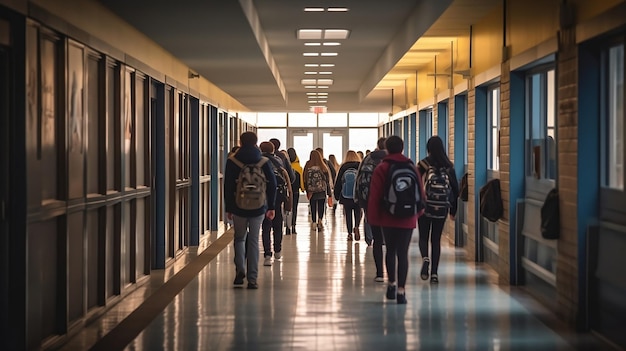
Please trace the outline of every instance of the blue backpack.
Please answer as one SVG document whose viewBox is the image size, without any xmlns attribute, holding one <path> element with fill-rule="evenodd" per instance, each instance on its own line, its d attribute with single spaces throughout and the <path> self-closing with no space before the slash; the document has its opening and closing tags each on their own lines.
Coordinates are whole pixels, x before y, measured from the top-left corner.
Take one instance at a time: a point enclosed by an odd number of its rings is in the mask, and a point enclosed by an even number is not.
<svg viewBox="0 0 626 351">
<path fill-rule="evenodd" d="M 357 173 L 357 168 L 347 168 L 344 172 L 342 178 L 342 189 L 341 196 L 346 199 L 354 199 L 354 194 L 355 184 Z"/>
</svg>

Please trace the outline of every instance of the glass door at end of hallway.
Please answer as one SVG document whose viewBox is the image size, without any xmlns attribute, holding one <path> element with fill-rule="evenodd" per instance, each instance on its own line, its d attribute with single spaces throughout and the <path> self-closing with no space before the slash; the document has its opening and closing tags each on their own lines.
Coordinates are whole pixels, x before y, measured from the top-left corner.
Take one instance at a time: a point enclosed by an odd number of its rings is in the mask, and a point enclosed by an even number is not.
<svg viewBox="0 0 626 351">
<path fill-rule="evenodd" d="M 303 167 L 309 159 L 311 150 L 322 147 L 324 159 L 328 159 L 331 154 L 336 156 L 338 162 L 341 163 L 347 146 L 347 142 L 348 128 L 342 128 L 340 129 L 305 129 L 289 130 L 288 135 L 289 142 L 295 150 Z"/>
</svg>

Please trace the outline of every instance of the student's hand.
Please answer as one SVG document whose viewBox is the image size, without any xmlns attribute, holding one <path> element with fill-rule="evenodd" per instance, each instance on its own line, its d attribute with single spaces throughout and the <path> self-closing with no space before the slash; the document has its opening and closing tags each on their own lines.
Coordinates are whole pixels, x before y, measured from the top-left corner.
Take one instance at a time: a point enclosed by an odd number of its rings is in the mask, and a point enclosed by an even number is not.
<svg viewBox="0 0 626 351">
<path fill-rule="evenodd" d="M 275 210 L 268 210 L 266 213 L 266 217 L 271 220 L 273 220 L 275 216 Z"/>
<path fill-rule="evenodd" d="M 233 214 L 228 212 L 229 213 L 226 213 L 228 221 L 229 220 L 233 220 Z"/>
</svg>

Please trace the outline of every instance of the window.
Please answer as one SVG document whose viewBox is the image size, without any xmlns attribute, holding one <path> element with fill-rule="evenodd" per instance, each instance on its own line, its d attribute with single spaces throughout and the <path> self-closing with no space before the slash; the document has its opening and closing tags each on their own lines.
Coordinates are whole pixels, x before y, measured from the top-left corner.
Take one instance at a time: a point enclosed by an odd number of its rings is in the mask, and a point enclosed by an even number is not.
<svg viewBox="0 0 626 351">
<path fill-rule="evenodd" d="M 257 114 L 257 127 L 283 127 L 287 126 L 287 113 L 264 113 L 262 112 Z"/>
<path fill-rule="evenodd" d="M 607 88 L 605 100 L 606 106 L 606 118 L 604 134 L 606 143 L 605 147 L 606 151 L 605 170 L 605 178 L 604 185 L 609 188 L 619 190 L 624 190 L 624 84 L 624 43 L 611 47 L 608 51 L 606 75 L 607 79 Z"/>
<path fill-rule="evenodd" d="M 489 87 L 487 96 L 488 102 L 487 110 L 488 126 L 489 130 L 488 133 L 488 169 L 493 170 L 499 170 L 499 149 L 500 105 L 500 91 L 499 87 Z"/>
<path fill-rule="evenodd" d="M 539 179 L 546 179 L 555 180 L 557 171 L 556 128 L 555 80 L 555 71 L 553 67 L 545 67 L 540 69 L 534 70 L 527 74 L 526 83 L 526 103 L 527 123 L 526 134 L 528 171 L 527 175 Z"/>
</svg>

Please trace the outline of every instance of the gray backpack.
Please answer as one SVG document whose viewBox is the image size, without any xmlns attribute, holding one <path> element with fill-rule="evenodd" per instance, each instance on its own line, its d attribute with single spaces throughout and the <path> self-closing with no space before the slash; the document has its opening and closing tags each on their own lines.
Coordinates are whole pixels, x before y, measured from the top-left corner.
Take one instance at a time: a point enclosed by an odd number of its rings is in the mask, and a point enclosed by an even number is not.
<svg viewBox="0 0 626 351">
<path fill-rule="evenodd" d="M 266 203 L 266 196 L 267 180 L 262 167 L 269 159 L 263 156 L 260 161 L 255 164 L 244 164 L 232 155 L 228 158 L 241 168 L 236 184 L 235 202 L 237 207 L 244 210 L 255 210 L 263 207 Z"/>
</svg>

